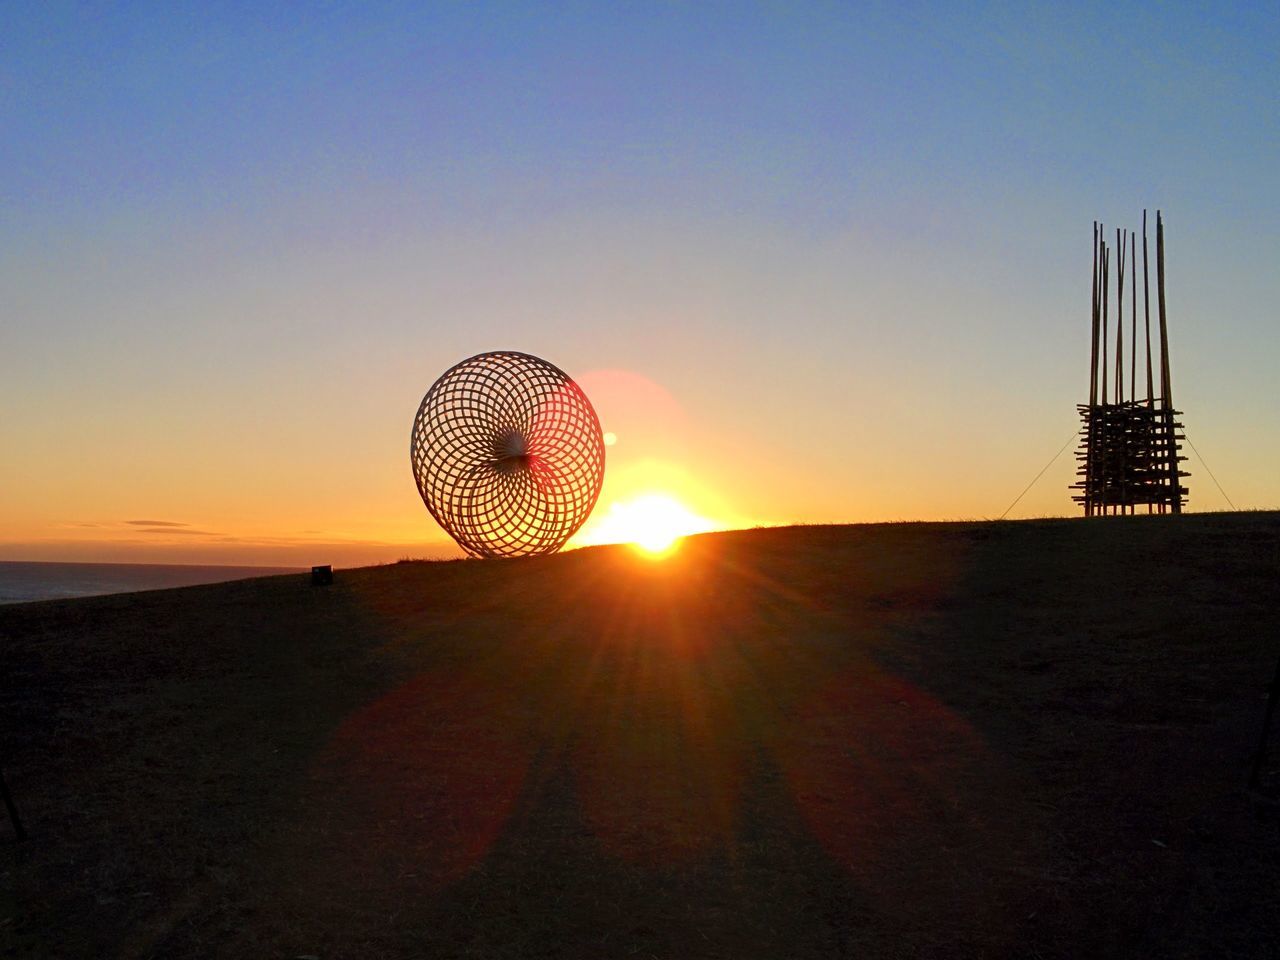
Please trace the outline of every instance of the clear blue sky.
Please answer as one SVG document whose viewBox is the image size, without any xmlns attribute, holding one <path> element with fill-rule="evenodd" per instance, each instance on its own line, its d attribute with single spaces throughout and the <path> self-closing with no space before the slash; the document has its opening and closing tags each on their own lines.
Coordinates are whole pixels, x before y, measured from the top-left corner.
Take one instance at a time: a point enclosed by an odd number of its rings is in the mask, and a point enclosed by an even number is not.
<svg viewBox="0 0 1280 960">
<path fill-rule="evenodd" d="M 1280 287 L 1280 9 L 1275 4 L 1128 6 L 771 4 L 645 5 L 163 4 L 110 7 L 4 3 L 0 7 L 0 433 L 10 463 L 0 481 L 0 552 L 47 555 L 74 527 L 152 515 L 225 533 L 247 561 L 293 539 L 411 543 L 436 537 L 406 475 L 407 429 L 420 394 L 450 362 L 487 348 L 531 349 L 576 373 L 621 368 L 657 384 L 683 412 L 681 444 L 629 451 L 622 431 L 614 458 L 677 462 L 739 518 L 852 520 L 997 515 L 1068 435 L 1086 384 L 1091 221 L 1137 227 L 1143 207 L 1163 209 L 1168 223 L 1175 388 L 1193 438 L 1239 506 L 1280 506 L 1280 457 L 1274 447 Z M 1019 510 L 1069 514 L 1067 456 Z M 1193 507 L 1225 506 L 1193 461 Z"/>
</svg>

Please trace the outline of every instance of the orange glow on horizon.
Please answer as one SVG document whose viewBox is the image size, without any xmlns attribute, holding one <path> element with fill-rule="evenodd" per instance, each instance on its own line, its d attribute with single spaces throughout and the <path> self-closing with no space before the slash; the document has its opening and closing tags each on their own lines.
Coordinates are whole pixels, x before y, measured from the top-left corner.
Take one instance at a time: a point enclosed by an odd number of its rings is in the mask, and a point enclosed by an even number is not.
<svg viewBox="0 0 1280 960">
<path fill-rule="evenodd" d="M 711 520 L 696 513 L 671 494 L 663 492 L 648 492 L 628 500 L 612 502 L 607 512 L 594 521 L 576 541 L 579 546 L 615 543 L 633 544 L 641 553 L 654 558 L 666 557 L 675 551 L 681 538 L 688 535 L 713 531 L 722 527 Z"/>
</svg>

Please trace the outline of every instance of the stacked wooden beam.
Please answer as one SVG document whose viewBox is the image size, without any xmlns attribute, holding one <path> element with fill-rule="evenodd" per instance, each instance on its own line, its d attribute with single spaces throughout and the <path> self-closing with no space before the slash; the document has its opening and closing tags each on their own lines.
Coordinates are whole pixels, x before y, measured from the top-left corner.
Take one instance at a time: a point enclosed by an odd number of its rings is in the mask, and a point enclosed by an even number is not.
<svg viewBox="0 0 1280 960">
<path fill-rule="evenodd" d="M 1142 236 L 1146 397 L 1138 394 L 1137 234 L 1116 229 L 1116 281 L 1114 353 L 1110 350 L 1111 263 L 1113 251 L 1100 224 L 1094 223 L 1091 360 L 1089 403 L 1078 405 L 1082 423 L 1078 476 L 1073 499 L 1082 505 L 1086 516 L 1131 513 L 1144 504 L 1149 512 L 1180 513 L 1188 490 L 1182 483 L 1180 442 L 1184 439 L 1172 400 L 1165 290 L 1163 221 L 1158 211 L 1156 223 L 1156 259 L 1159 353 L 1159 389 L 1156 393 L 1152 343 L 1146 214 L 1144 210 Z M 1128 351 L 1130 361 L 1126 385 L 1124 313 L 1126 265 L 1130 275 L 1131 306 Z"/>
</svg>

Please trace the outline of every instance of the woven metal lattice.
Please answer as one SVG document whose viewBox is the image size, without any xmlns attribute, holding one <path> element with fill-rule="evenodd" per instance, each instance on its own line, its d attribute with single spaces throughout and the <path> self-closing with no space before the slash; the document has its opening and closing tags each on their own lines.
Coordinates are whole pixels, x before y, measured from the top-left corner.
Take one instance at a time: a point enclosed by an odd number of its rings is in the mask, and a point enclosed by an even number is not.
<svg viewBox="0 0 1280 960">
<path fill-rule="evenodd" d="M 519 352 L 501 351 L 480 354 L 451 367 L 427 390 L 415 418 L 411 442 L 411 461 L 418 489 L 430 514 L 468 554 L 478 557 L 512 557 L 548 554 L 559 550 L 587 519 L 599 495 L 604 475 L 605 451 L 600 423 L 586 395 L 566 373 L 542 359 Z"/>
</svg>

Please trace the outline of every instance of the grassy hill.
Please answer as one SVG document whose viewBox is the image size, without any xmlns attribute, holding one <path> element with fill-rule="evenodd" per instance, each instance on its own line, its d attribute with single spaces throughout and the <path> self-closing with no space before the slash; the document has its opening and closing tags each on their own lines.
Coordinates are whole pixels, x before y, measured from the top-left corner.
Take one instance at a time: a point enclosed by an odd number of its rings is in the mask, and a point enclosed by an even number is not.
<svg viewBox="0 0 1280 960">
<path fill-rule="evenodd" d="M 610 547 L 524 561 L 417 563 L 343 571 L 329 588 L 289 576 L 149 593 L 0 607 L 0 759 L 32 837 L 17 845 L 0 819 L 0 957 L 1148 957 L 1271 956 L 1280 938 L 1280 821 L 1275 804 L 1243 789 L 1280 643 L 1280 514 L 1235 514 L 1080 521 L 885 525 L 757 530 L 697 537 L 663 563 Z"/>
</svg>

